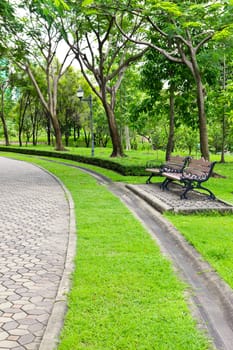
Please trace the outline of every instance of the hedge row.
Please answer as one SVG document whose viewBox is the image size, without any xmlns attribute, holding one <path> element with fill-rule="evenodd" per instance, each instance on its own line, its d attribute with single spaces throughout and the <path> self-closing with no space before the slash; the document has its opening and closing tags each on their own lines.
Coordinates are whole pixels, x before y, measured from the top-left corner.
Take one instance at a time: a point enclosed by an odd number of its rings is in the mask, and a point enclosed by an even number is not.
<svg viewBox="0 0 233 350">
<path fill-rule="evenodd" d="M 66 159 L 83 163 L 90 164 L 115 171 L 125 176 L 139 176 L 146 175 L 145 167 L 141 166 L 125 165 L 120 164 L 111 160 L 107 160 L 99 158 L 93 157 L 87 157 L 79 155 L 66 152 L 49 151 L 32 149 L 19 148 L 10 146 L 9 147 L 5 146 L 0 146 L 0 151 L 28 154 L 40 156 L 53 157 L 55 158 Z"/>
</svg>

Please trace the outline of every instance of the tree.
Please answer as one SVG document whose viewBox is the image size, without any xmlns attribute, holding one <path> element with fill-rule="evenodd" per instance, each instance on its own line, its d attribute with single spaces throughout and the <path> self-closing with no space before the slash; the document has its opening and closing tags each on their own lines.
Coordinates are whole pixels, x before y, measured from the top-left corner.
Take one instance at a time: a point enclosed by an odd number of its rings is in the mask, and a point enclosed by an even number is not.
<svg viewBox="0 0 233 350">
<path fill-rule="evenodd" d="M 9 76 L 10 89 L 14 98 L 14 105 L 12 109 L 14 113 L 16 122 L 18 127 L 18 135 L 19 143 L 22 147 L 22 134 L 27 130 L 27 135 L 32 136 L 32 141 L 34 145 L 37 143 L 37 136 L 39 131 L 39 127 L 42 128 L 44 127 L 43 123 L 46 119 L 45 109 L 42 105 L 40 100 L 30 79 L 23 71 L 16 66 L 11 66 L 11 70 Z M 40 82 L 40 90 L 46 91 L 45 82 L 44 84 L 42 79 Z M 39 68 L 36 73 L 40 77 L 40 69 Z"/>
<path fill-rule="evenodd" d="M 5 102 L 9 101 L 10 98 L 11 100 L 10 86 L 9 73 L 8 68 L 8 64 L 7 60 L 1 59 L 0 62 L 0 96 L 1 103 L 0 118 L 2 123 L 4 136 L 5 140 L 5 145 L 9 147 L 10 142 L 9 141 L 8 129 L 5 114 L 7 107 Z"/>
<path fill-rule="evenodd" d="M 103 2 L 97 0 L 93 2 L 95 9 L 91 9 L 87 6 L 81 6 L 82 1 L 78 1 L 77 4 L 72 3 L 71 7 L 72 11 L 65 20 L 59 19 L 63 21 L 63 36 L 67 43 L 74 53 L 80 65 L 82 73 L 95 94 L 99 97 L 103 105 L 107 118 L 113 148 L 111 156 L 114 157 L 123 155 L 123 151 L 117 123 L 115 116 L 116 96 L 121 84 L 126 69 L 143 55 L 147 48 L 139 48 L 117 30 L 114 18 L 114 12 L 112 15 L 106 14 L 98 10 L 98 5 Z M 89 74 L 91 71 L 95 84 Z M 67 30 L 67 21 L 69 21 L 69 30 Z"/>
<path fill-rule="evenodd" d="M 116 6 L 126 13 L 126 30 L 124 26 L 124 21 L 120 20 L 116 17 L 116 23 L 121 33 L 128 39 L 137 44 L 152 48 L 159 52 L 172 62 L 185 65 L 190 71 L 194 79 L 196 86 L 200 140 L 201 153 L 204 158 L 209 159 L 209 154 L 207 125 L 205 109 L 205 98 L 206 92 L 202 80 L 202 72 L 198 60 L 198 54 L 214 36 L 216 32 L 222 29 L 225 4 L 206 1 L 199 4 L 188 1 L 178 1 L 174 2 L 170 1 L 137 1 L 133 3 L 120 3 L 116 0 L 112 6 Z M 140 33 L 137 32 L 134 25 L 129 31 L 128 16 L 134 17 L 141 21 Z M 158 40 L 155 44 L 147 35 L 153 31 L 153 38 Z M 167 48 L 163 48 L 165 43 Z"/>
<path fill-rule="evenodd" d="M 6 145 L 9 145 L 9 138 L 6 120 L 5 117 L 5 96 L 8 95 L 9 97 L 9 85 L 7 61 L 5 58 L 8 49 L 9 43 L 12 33 L 16 33 L 22 29 L 21 25 L 18 22 L 15 15 L 15 10 L 13 5 L 8 1 L 4 0 L 0 0 L 0 50 L 1 74 L 0 78 L 1 102 L 1 110 L 0 115 L 3 127 L 5 142 Z"/>
<path fill-rule="evenodd" d="M 168 131 L 168 137 L 166 147 L 166 160 L 168 160 L 174 149 L 175 143 L 175 125 L 179 124 L 182 118 L 184 121 L 185 109 L 180 112 L 177 102 L 180 96 L 183 92 L 182 90 L 185 84 L 186 91 L 190 85 L 189 81 L 191 77 L 188 70 L 170 61 L 153 49 L 150 49 L 145 56 L 145 62 L 142 67 L 142 88 L 147 90 L 151 98 L 151 102 L 155 103 L 157 99 L 162 98 L 161 94 L 164 94 L 164 90 L 168 91 L 169 106 L 168 113 L 169 126 Z M 151 76 L 156 76 L 156 79 L 151 79 Z"/>
<path fill-rule="evenodd" d="M 77 92 L 79 85 L 86 81 L 82 77 L 81 73 L 76 71 L 73 67 L 69 67 L 64 74 L 61 79 L 58 88 L 58 101 L 57 112 L 62 132 L 65 136 L 65 146 L 69 146 L 69 139 L 71 135 L 73 129 L 74 134 L 76 134 L 76 129 L 80 128 L 80 102 L 77 96 Z M 76 135 L 74 135 L 75 140 Z"/>
<path fill-rule="evenodd" d="M 59 123 L 57 115 L 57 96 L 58 84 L 60 79 L 68 67 L 72 63 L 72 59 L 66 66 L 67 61 L 70 56 L 70 51 L 68 48 L 61 63 L 57 59 L 56 55 L 58 47 L 62 40 L 61 34 L 55 27 L 55 20 L 52 14 L 48 11 L 42 2 L 28 1 L 23 1 L 20 5 L 23 9 L 23 14 L 18 19 L 23 25 L 23 33 L 20 33 L 20 37 L 15 33 L 9 53 L 15 64 L 28 74 L 36 90 L 42 104 L 45 109 L 48 116 L 51 121 L 54 131 L 57 150 L 65 150 L 62 141 L 62 137 Z M 46 91 L 43 91 L 40 86 L 41 77 L 36 76 L 37 67 L 41 67 L 42 77 L 46 83 Z"/>
</svg>

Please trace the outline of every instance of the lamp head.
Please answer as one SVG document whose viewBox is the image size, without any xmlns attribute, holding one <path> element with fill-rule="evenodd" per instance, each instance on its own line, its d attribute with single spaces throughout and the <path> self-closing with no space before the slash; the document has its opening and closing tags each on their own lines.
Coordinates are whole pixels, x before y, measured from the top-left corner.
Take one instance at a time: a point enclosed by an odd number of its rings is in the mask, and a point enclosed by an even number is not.
<svg viewBox="0 0 233 350">
<path fill-rule="evenodd" d="M 77 97 L 81 100 L 83 98 L 84 94 L 84 92 L 82 88 L 80 86 L 77 92 Z"/>
</svg>

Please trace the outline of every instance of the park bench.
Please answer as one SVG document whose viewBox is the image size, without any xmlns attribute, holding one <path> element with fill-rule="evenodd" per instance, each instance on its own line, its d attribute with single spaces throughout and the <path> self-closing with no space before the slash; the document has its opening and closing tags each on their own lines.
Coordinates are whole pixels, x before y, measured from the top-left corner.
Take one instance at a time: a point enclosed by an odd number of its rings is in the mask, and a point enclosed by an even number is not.
<svg viewBox="0 0 233 350">
<path fill-rule="evenodd" d="M 178 156 L 170 156 L 168 160 L 163 164 L 158 167 L 157 165 L 157 168 L 154 161 L 149 161 L 146 166 L 146 171 L 151 173 L 149 177 L 146 181 L 147 184 L 151 183 L 151 178 L 154 176 L 163 176 L 164 172 L 168 173 L 172 173 L 181 174 L 188 162 L 190 157 L 184 157 L 180 156 L 176 155 Z M 163 184 L 160 186 L 163 187 Z"/>
<path fill-rule="evenodd" d="M 173 173 L 165 171 L 162 172 L 162 176 L 166 177 L 161 186 L 162 189 L 168 189 L 168 185 L 172 182 L 177 181 L 183 185 L 184 189 L 183 193 L 180 195 L 181 199 L 187 199 L 187 193 L 191 190 L 195 189 L 199 189 L 204 190 L 208 192 L 211 199 L 215 199 L 215 194 L 207 188 L 202 186 L 202 183 L 207 181 L 211 175 L 213 171 L 214 165 L 217 163 L 208 161 L 203 158 L 196 160 L 198 159 L 189 158 L 188 165 L 183 169 L 181 173 Z"/>
</svg>

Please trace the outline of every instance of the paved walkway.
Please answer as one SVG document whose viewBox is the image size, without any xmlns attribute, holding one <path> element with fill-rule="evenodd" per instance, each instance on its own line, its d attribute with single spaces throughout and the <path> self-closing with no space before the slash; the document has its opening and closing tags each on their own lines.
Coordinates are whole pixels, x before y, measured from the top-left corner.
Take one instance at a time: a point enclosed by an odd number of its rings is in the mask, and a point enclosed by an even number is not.
<svg viewBox="0 0 233 350">
<path fill-rule="evenodd" d="M 66 290 L 68 281 L 64 278 L 71 268 L 71 258 L 69 254 L 68 258 L 69 264 L 67 264 L 67 252 L 70 242 L 70 216 L 71 212 L 70 203 L 61 184 L 50 174 L 31 164 L 15 160 L 0 157 L 0 300 L 0 349 L 29 350 L 41 349 L 52 350 L 53 344 L 59 333 L 65 303 L 63 294 Z"/>
</svg>

